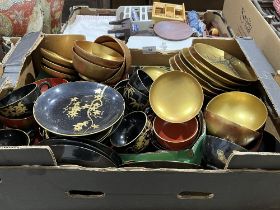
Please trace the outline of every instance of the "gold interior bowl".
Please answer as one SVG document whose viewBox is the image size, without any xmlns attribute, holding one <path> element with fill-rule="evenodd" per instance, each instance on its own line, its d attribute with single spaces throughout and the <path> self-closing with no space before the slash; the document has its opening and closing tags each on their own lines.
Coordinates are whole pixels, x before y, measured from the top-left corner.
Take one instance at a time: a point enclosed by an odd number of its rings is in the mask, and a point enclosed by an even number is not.
<svg viewBox="0 0 280 210">
<path fill-rule="evenodd" d="M 243 62 L 237 58 L 224 51 L 210 45 L 205 44 L 201 43 L 197 43 L 193 45 L 196 52 L 201 58 L 201 60 L 207 67 L 219 72 L 220 75 L 225 77 L 228 79 L 241 84 L 247 84 L 251 82 L 257 81 L 257 78 L 253 70 Z"/>
<path fill-rule="evenodd" d="M 222 138 L 228 140 L 237 144 L 241 146 L 245 146 L 258 139 L 261 138 L 261 132 L 255 131 L 254 131 L 243 126 L 237 124 L 218 115 L 207 110 L 205 110 L 204 115 L 205 120 L 208 134 Z"/>
<path fill-rule="evenodd" d="M 232 122 L 236 124 L 249 129 L 253 131 L 257 131 L 263 127 L 267 119 L 268 113 L 267 109 L 264 103 L 260 99 L 255 96 L 245 92 L 233 91 L 234 92 L 229 92 L 221 94 L 212 99 L 206 106 L 206 110 L 211 112 Z"/>
<path fill-rule="evenodd" d="M 74 69 L 68 68 L 54 63 L 44 58 L 42 58 L 42 63 L 47 66 L 59 72 L 67 74 L 76 75 L 77 73 Z"/>
<path fill-rule="evenodd" d="M 43 57 L 48 60 L 52 62 L 60 65 L 63 66 L 70 68 L 73 68 L 73 64 L 72 60 L 68 59 L 57 54 L 51 51 L 44 48 L 41 48 L 40 50 Z"/>
<path fill-rule="evenodd" d="M 168 122 L 175 123 L 182 123 L 187 121 L 195 117 L 199 112 L 203 104 L 204 97 L 202 88 L 198 81 L 194 77 L 187 73 L 178 71 L 172 71 L 166 73 L 162 75 L 156 80 L 155 80 L 150 89 L 149 96 L 150 105 L 157 116 L 164 120 Z"/>
<path fill-rule="evenodd" d="M 181 60 L 191 66 L 194 71 L 201 77 L 205 80 L 206 80 L 212 84 L 216 87 L 221 88 L 227 90 L 234 90 L 230 87 L 234 87 L 239 86 L 238 83 L 230 82 L 232 81 L 228 80 L 221 76 L 220 76 L 216 73 L 212 74 L 208 72 L 213 72 L 210 70 L 206 70 L 207 67 L 201 65 L 204 65 L 200 63 L 195 59 L 194 58 L 191 53 L 191 49 L 189 48 L 185 48 L 180 51 Z M 216 76 L 214 76 L 214 74 L 218 75 Z M 226 82 L 226 83 L 223 82 L 227 81 Z"/>
<path fill-rule="evenodd" d="M 73 75 L 71 75 L 59 72 L 53 69 L 48 67 L 43 64 L 42 63 L 41 68 L 43 71 L 51 76 L 58 78 L 61 78 L 73 81 L 74 80 L 77 78 Z"/>
<path fill-rule="evenodd" d="M 213 70 L 209 68 L 200 61 L 201 59 L 200 57 L 196 52 L 193 47 L 190 47 L 189 50 L 189 54 L 191 57 L 193 61 L 193 63 L 195 63 L 202 72 L 204 72 L 212 78 L 218 82 L 216 85 L 221 88 L 228 89 L 233 89 L 230 87 L 235 87 L 241 85 L 233 81 L 229 80 L 226 78 L 217 73 Z M 183 48 L 182 53 L 186 51 Z M 185 56 L 187 55 L 186 53 Z"/>
<path fill-rule="evenodd" d="M 99 37 L 93 42 L 106 46 L 110 45 L 111 46 L 110 48 L 115 50 L 123 56 L 125 60 L 125 69 L 124 74 L 127 75 L 132 73 L 132 67 L 131 69 L 132 59 L 131 54 L 129 49 L 125 43 L 121 40 L 111 36 L 107 35 L 104 35 Z M 120 47 L 122 51 L 118 51 L 117 45 L 112 45 L 112 42 L 117 43 L 119 47 Z M 127 76 L 123 76 L 123 78 L 125 77 Z"/>
<path fill-rule="evenodd" d="M 146 66 L 142 68 L 142 72 L 143 71 L 151 77 L 154 82 L 159 76 L 160 76 L 165 73 L 170 72 L 166 70 L 166 69 L 155 66 Z"/>
<path fill-rule="evenodd" d="M 88 41 L 76 41 L 74 44 L 74 48 L 76 53 L 81 57 L 92 63 L 105 67 L 110 68 L 117 68 L 121 66 L 124 61 L 124 57 L 116 51 L 110 48 L 100 44 Z"/>
<path fill-rule="evenodd" d="M 76 54 L 75 50 L 73 48 L 73 65 L 77 72 L 85 76 L 98 82 L 102 82 L 108 79 L 114 75 L 119 69 L 120 68 L 117 68 L 113 69 L 104 67 L 91 63 L 83 58 Z"/>
</svg>

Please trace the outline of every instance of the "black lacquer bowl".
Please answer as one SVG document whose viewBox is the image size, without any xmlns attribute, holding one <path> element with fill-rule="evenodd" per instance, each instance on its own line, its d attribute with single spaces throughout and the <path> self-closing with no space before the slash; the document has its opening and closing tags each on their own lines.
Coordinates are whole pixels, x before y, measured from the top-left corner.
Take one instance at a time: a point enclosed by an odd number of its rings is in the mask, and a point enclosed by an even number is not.
<svg viewBox="0 0 280 210">
<path fill-rule="evenodd" d="M 86 136 L 99 133 L 111 127 L 119 121 L 119 119 L 123 117 L 125 108 L 125 103 L 121 94 L 111 87 L 99 83 L 91 82 L 74 82 L 70 83 L 66 83 L 52 88 L 44 94 L 40 96 L 34 105 L 34 109 L 33 111 L 35 119 L 40 126 L 52 133 L 64 136 Z"/>
<path fill-rule="evenodd" d="M 25 86 L 24 86 L 12 92 L 0 100 L 0 114 L 3 116 L 7 118 L 19 119 L 31 116 L 32 114 L 33 107 L 34 103 L 39 96 L 40 95 L 40 91 L 37 85 L 35 84 L 30 84 Z"/>
<path fill-rule="evenodd" d="M 30 144 L 30 139 L 28 135 L 24 131 L 17 129 L 0 129 L 0 146 L 26 146 Z"/>
<path fill-rule="evenodd" d="M 114 134 L 111 135 L 111 143 L 118 152 L 123 153 L 138 153 L 144 150 L 149 144 L 151 140 L 152 134 L 152 125 L 150 121 L 144 112 L 139 111 L 135 111 L 125 115 L 120 125 L 116 130 Z"/>
<path fill-rule="evenodd" d="M 205 140 L 202 145 L 203 156 L 206 163 L 209 165 L 219 168 L 224 168 L 229 157 L 234 151 L 247 152 L 248 150 L 236 144 L 226 140 L 213 136 L 207 135 Z"/>
</svg>

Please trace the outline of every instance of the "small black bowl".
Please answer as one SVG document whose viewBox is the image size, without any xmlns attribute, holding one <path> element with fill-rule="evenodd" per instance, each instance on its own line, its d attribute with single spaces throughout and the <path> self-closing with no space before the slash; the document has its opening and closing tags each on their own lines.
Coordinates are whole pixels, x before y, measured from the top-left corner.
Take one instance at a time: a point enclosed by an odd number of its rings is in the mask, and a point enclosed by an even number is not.
<svg viewBox="0 0 280 210">
<path fill-rule="evenodd" d="M 247 152 L 248 150 L 236 144 L 226 140 L 216 137 L 208 135 L 207 135 L 202 145 L 203 157 L 206 164 L 209 165 L 222 169 L 224 168 L 228 158 L 233 152 L 234 151 Z"/>
<path fill-rule="evenodd" d="M 110 139 L 111 143 L 118 152 L 123 153 L 137 153 L 143 151 L 149 144 L 152 137 L 152 125 L 150 121 L 144 112 L 138 111 L 134 112 L 132 112 L 124 116 L 123 120 L 118 128 L 115 132 L 111 137 Z"/>
<path fill-rule="evenodd" d="M 153 82 L 152 78 L 145 72 L 142 70 L 138 70 L 134 71 L 129 80 L 129 83 L 135 88 L 142 93 L 146 95 L 149 95 L 149 91 L 151 86 Z"/>
<path fill-rule="evenodd" d="M 148 106 L 149 108 L 149 100 L 148 96 L 147 96 L 136 89 L 129 84 L 126 84 L 128 85 L 124 88 L 123 97 L 125 99 L 127 110 L 131 112 L 134 111 L 144 111 Z"/>
<path fill-rule="evenodd" d="M 30 139 L 28 135 L 24 131 L 17 129 L 0 129 L 0 146 L 26 146 L 30 144 Z"/>
<path fill-rule="evenodd" d="M 35 84 L 31 84 L 24 86 L 12 92 L 0 100 L 0 114 L 8 118 L 18 119 L 28 117 L 32 115 L 33 113 L 33 107 L 34 103 L 40 95 L 40 91 L 37 85 Z"/>
<path fill-rule="evenodd" d="M 129 79 L 125 79 L 120 81 L 114 86 L 114 90 L 115 88 L 116 90 L 120 88 L 125 88 L 127 85 L 129 81 Z"/>
</svg>

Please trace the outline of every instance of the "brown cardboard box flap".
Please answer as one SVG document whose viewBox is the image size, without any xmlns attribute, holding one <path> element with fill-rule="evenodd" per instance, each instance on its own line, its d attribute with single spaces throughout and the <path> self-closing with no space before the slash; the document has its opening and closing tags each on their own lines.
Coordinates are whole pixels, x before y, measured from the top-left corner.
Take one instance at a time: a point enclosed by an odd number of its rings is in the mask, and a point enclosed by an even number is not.
<svg viewBox="0 0 280 210">
<path fill-rule="evenodd" d="M 10 147 L 6 146 L 8 147 L 1 147 L 0 150 L 0 166 L 11 166 L 32 165 L 51 166 L 55 166 L 57 165 L 56 160 L 52 151 L 49 146 L 26 146 Z"/>
<path fill-rule="evenodd" d="M 255 7 L 251 0 L 225 0 L 223 8 L 223 14 L 228 24 L 233 30 L 236 36 L 245 36 L 254 38 L 258 46 L 262 50 L 264 54 L 272 65 L 275 70 L 279 70 L 280 68 L 279 49 L 280 51 L 280 40 L 276 33 L 272 29 L 270 26 Z"/>
</svg>

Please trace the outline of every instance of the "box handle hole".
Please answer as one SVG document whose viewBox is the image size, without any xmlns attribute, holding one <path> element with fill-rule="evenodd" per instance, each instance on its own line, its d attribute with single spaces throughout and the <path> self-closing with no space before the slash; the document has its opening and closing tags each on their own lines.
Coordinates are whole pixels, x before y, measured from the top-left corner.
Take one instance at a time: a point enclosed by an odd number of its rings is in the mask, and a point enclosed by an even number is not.
<svg viewBox="0 0 280 210">
<path fill-rule="evenodd" d="M 180 199 L 184 200 L 185 199 L 211 199 L 215 196 L 214 195 L 213 193 L 199 192 L 194 192 L 184 191 L 177 194 L 177 198 Z"/>
<path fill-rule="evenodd" d="M 65 193 L 70 197 L 75 198 L 87 198 L 94 199 L 101 198 L 105 197 L 105 193 L 100 191 L 89 191 L 75 190 L 71 190 Z"/>
</svg>

